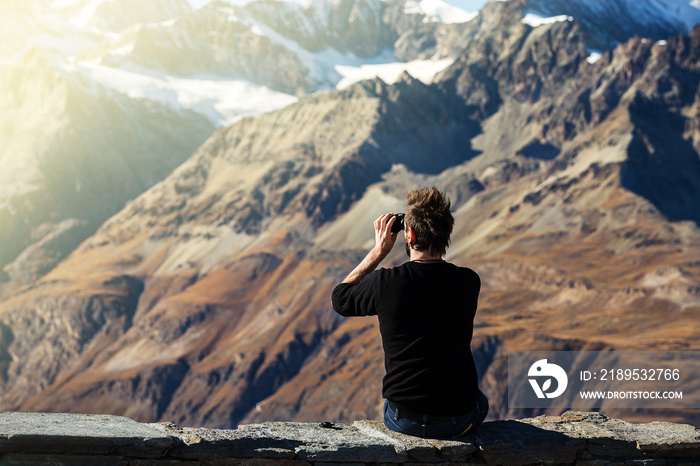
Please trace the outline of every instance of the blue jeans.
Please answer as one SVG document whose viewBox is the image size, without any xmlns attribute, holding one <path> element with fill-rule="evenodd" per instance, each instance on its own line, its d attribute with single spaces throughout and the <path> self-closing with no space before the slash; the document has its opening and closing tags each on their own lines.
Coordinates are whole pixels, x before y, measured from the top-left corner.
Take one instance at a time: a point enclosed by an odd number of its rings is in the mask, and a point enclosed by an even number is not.
<svg viewBox="0 0 700 466">
<path fill-rule="evenodd" d="M 397 432 L 419 437 L 441 439 L 449 439 L 458 437 L 464 435 L 474 433 L 478 427 L 484 420 L 488 414 L 489 406 L 488 400 L 484 394 L 479 392 L 476 407 L 467 414 L 450 419 L 437 421 L 417 421 L 400 417 L 400 412 L 392 410 L 387 399 L 384 405 L 384 423 L 387 428 Z"/>
</svg>

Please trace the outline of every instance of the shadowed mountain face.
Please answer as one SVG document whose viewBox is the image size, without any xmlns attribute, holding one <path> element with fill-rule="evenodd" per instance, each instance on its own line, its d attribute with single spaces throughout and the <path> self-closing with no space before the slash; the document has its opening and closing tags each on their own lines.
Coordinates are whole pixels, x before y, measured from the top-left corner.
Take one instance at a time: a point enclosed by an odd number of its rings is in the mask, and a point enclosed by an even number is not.
<svg viewBox="0 0 700 466">
<path fill-rule="evenodd" d="M 0 304 L 0 409 L 117 413 L 145 421 L 170 420 L 183 425 L 228 426 L 259 420 L 350 420 L 380 416 L 383 356 L 375 319 L 343 319 L 330 310 L 330 292 L 373 244 L 372 221 L 382 213 L 402 210 L 405 192 L 418 186 L 440 185 L 454 199 L 456 224 L 447 260 L 476 269 L 483 281 L 473 348 L 493 418 L 525 414 L 506 410 L 506 352 L 515 350 L 696 349 L 700 308 L 700 235 L 697 210 L 699 185 L 698 69 L 700 28 L 660 43 L 633 38 L 589 65 L 584 34 L 577 22 L 562 21 L 533 28 L 521 22 L 523 11 L 518 2 L 492 2 L 482 12 L 478 30 L 459 59 L 429 87 L 405 75 L 395 86 L 370 80 L 339 91 L 316 94 L 286 108 L 218 130 L 177 170 L 126 206 L 41 280 Z M 636 418 L 653 417 L 698 422 L 687 412 L 622 412 L 615 415 Z M 406 260 L 398 246 L 385 266 Z"/>
</svg>

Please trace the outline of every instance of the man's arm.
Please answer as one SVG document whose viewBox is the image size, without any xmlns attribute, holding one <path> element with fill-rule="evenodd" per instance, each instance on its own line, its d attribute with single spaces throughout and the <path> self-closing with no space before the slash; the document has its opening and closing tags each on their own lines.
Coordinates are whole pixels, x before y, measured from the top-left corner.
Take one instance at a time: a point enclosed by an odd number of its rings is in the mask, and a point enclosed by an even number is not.
<svg viewBox="0 0 700 466">
<path fill-rule="evenodd" d="M 332 290 L 331 305 L 338 314 L 345 316 L 376 315 L 376 311 L 374 307 L 374 299 L 371 293 L 364 292 L 359 288 L 363 285 L 358 283 L 366 276 L 376 269 L 381 262 L 392 249 L 398 234 L 391 234 L 391 228 L 395 219 L 392 214 L 387 214 L 380 217 L 374 222 L 375 234 L 375 245 L 357 267 L 339 284 Z"/>
<path fill-rule="evenodd" d="M 375 245 L 358 265 L 341 283 L 354 284 L 376 269 L 392 249 L 397 239 L 398 233 L 391 234 L 391 229 L 396 218 L 391 213 L 380 216 L 374 223 L 375 235 Z"/>
</svg>

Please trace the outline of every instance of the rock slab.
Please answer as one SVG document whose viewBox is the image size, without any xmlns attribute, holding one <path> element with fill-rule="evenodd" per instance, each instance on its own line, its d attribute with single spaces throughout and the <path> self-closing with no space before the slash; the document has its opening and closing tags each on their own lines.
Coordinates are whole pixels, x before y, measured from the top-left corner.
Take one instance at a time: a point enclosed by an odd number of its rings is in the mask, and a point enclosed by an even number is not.
<svg viewBox="0 0 700 466">
<path fill-rule="evenodd" d="M 352 424 L 272 422 L 240 426 L 230 430 L 180 427 L 170 423 L 144 424 L 120 416 L 49 413 L 26 413 L 0 412 L 0 464 L 232 464 L 236 465 L 295 464 L 321 465 L 338 464 L 467 464 L 522 465 L 556 464 L 597 465 L 700 465 L 700 430 L 689 425 L 660 422 L 636 424 L 595 413 L 568 412 L 558 416 L 541 416 L 529 419 L 486 422 L 477 433 L 452 441 L 424 439 L 398 434 L 385 428 L 381 421 L 358 421 Z"/>
</svg>

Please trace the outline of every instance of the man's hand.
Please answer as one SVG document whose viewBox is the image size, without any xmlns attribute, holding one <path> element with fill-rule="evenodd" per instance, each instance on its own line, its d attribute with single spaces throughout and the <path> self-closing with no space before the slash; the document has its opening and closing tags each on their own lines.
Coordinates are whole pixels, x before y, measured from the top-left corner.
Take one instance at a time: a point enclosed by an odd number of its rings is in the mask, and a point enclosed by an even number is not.
<svg viewBox="0 0 700 466">
<path fill-rule="evenodd" d="M 397 239 L 398 233 L 391 234 L 391 231 L 393 224 L 396 220 L 395 214 L 390 213 L 381 216 L 374 221 L 375 237 L 375 247 L 382 256 L 382 260 L 391 251 Z"/>
<path fill-rule="evenodd" d="M 391 229 L 393 224 L 396 219 L 392 213 L 380 216 L 374 223 L 375 235 L 375 245 L 373 248 L 356 268 L 343 280 L 343 283 L 355 283 L 374 270 L 391 251 L 397 239 L 398 233 L 391 233 Z"/>
</svg>

